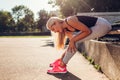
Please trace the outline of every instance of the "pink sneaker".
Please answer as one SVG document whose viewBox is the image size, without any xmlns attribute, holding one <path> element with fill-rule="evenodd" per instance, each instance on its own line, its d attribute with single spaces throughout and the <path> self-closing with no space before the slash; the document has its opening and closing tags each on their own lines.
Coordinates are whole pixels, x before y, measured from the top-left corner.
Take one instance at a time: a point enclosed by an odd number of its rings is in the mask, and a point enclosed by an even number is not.
<svg viewBox="0 0 120 80">
<path fill-rule="evenodd" d="M 56 66 L 46 72 L 49 74 L 56 74 L 60 73 L 63 74 L 67 73 L 67 71 L 66 66 L 62 67 L 58 65 L 59 66 Z"/>
<path fill-rule="evenodd" d="M 48 66 L 52 67 L 56 66 L 60 64 L 60 60 L 62 59 L 59 59 L 55 60 L 56 61 L 52 63 Z"/>
</svg>

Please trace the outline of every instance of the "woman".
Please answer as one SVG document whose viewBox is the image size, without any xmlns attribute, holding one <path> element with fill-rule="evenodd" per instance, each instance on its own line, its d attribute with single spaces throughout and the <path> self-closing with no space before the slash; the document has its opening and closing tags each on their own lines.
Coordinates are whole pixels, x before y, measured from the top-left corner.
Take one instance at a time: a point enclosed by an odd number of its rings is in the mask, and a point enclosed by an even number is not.
<svg viewBox="0 0 120 80">
<path fill-rule="evenodd" d="M 58 35 L 56 46 L 59 48 L 63 48 L 65 43 L 66 36 L 68 37 L 70 41 L 69 42 L 68 48 L 66 50 L 63 54 L 61 58 L 56 60 L 56 61 L 50 64 L 50 66 L 53 68 L 49 70 L 46 72 L 51 74 L 60 73 L 67 73 L 67 69 L 66 66 L 68 62 L 75 53 L 76 52 L 78 47 L 77 43 L 83 42 L 83 41 L 92 39 L 97 38 L 103 36 L 111 30 L 111 25 L 106 19 L 99 17 L 83 16 L 73 15 L 75 16 L 66 17 L 68 18 L 63 19 L 56 17 L 52 17 L 48 20 L 46 25 L 48 29 L 52 31 L 53 32 L 57 33 Z"/>
</svg>

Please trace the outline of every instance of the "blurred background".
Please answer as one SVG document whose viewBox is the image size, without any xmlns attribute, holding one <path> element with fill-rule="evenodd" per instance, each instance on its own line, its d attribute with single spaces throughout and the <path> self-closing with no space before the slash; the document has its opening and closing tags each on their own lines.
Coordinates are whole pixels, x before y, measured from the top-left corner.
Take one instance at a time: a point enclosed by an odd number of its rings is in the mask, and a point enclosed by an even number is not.
<svg viewBox="0 0 120 80">
<path fill-rule="evenodd" d="M 120 0 L 85 0 L 34 0 L 3 0 L 1 1 L 0 2 L 0 35 L 27 35 L 31 34 L 35 35 L 39 35 L 40 33 L 47 34 L 47 35 L 50 34 L 48 30 L 47 30 L 45 26 L 48 19 L 52 16 L 56 16 L 64 18 L 71 15 L 76 15 L 80 13 L 88 13 L 105 12 L 120 12 Z M 118 20 L 117 22 L 119 22 Z M 119 14 L 120 16 L 120 13 Z"/>
</svg>

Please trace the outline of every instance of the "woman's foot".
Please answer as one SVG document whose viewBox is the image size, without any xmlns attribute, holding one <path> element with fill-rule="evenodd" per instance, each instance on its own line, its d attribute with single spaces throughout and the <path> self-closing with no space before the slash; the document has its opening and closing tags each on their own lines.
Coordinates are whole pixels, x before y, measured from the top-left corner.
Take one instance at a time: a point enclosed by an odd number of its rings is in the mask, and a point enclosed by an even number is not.
<svg viewBox="0 0 120 80">
<path fill-rule="evenodd" d="M 62 66 L 58 65 L 53 67 L 51 68 L 53 69 L 50 69 L 46 72 L 49 74 L 56 74 L 60 73 L 63 74 L 67 73 L 67 69 L 66 66 Z"/>
<path fill-rule="evenodd" d="M 54 62 L 49 65 L 50 67 L 54 67 L 60 64 L 61 59 L 56 59 L 58 60 L 54 60 L 56 61 Z"/>
</svg>

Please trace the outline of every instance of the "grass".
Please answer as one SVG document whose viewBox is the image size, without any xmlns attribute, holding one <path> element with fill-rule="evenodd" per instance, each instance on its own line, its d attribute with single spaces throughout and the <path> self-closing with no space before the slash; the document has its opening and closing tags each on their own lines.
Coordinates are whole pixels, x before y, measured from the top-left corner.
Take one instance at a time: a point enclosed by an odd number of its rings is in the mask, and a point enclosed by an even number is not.
<svg viewBox="0 0 120 80">
<path fill-rule="evenodd" d="M 49 38 L 51 36 L 0 36 L 0 38 Z"/>
<path fill-rule="evenodd" d="M 90 58 L 92 57 L 86 56 L 88 55 L 84 52 L 82 52 L 82 54 L 90 63 L 91 64 L 92 64 L 97 71 L 102 72 L 101 67 L 99 64 L 95 64 L 94 59 Z"/>
</svg>

